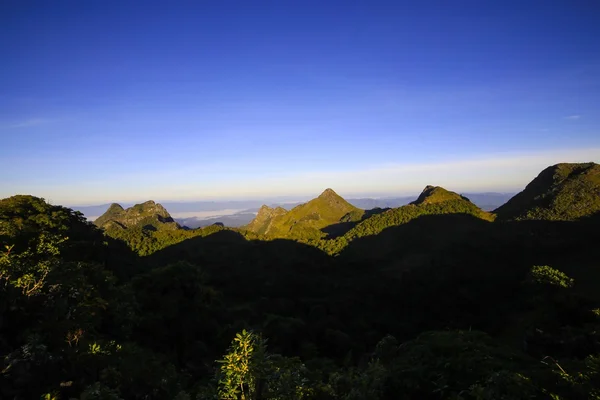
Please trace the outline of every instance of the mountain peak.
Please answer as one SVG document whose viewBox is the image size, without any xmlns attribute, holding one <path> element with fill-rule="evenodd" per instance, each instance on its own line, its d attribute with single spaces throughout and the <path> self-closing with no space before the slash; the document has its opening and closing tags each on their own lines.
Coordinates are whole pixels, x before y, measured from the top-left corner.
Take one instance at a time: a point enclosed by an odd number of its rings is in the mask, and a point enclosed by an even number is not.
<svg viewBox="0 0 600 400">
<path fill-rule="evenodd" d="M 135 205 L 129 208 L 125 209 L 120 205 L 116 203 L 112 204 L 104 214 L 94 221 L 96 225 L 107 229 L 116 226 L 115 223 L 125 228 L 136 226 L 149 227 L 153 227 L 153 229 L 178 229 L 179 225 L 175 222 L 165 208 L 152 200 L 143 203 Z"/>
<path fill-rule="evenodd" d="M 288 210 L 286 210 L 281 207 L 277 207 L 273 208 L 266 205 L 262 205 L 259 210 L 256 216 L 245 228 L 249 230 L 257 233 L 264 234 L 268 233 L 271 227 L 273 219 L 286 214 Z"/>
<path fill-rule="evenodd" d="M 258 212 L 259 213 L 263 213 L 268 212 L 274 209 L 265 204 L 263 204 L 260 208 Z"/>
<path fill-rule="evenodd" d="M 329 188 L 327 188 L 318 196 L 319 198 L 336 197 L 340 197 L 333 189 Z"/>
<path fill-rule="evenodd" d="M 246 228 L 251 231 L 261 234 L 266 234 L 276 237 L 320 237 L 325 234 L 320 230 L 327 226 L 341 222 L 355 221 L 361 218 L 364 212 L 350 204 L 329 187 L 321 193 L 318 197 L 299 205 L 288 211 L 280 207 L 272 208 L 265 206 L 261 207 L 256 217 Z"/>
<path fill-rule="evenodd" d="M 112 211 L 119 212 L 124 211 L 124 209 L 120 204 L 116 203 L 112 203 L 107 210 L 107 212 Z"/>
<path fill-rule="evenodd" d="M 427 204 L 440 203 L 445 201 L 454 200 L 464 200 L 469 201 L 469 199 L 454 192 L 449 191 L 439 186 L 427 185 L 417 199 L 410 204 L 416 205 L 423 204 Z"/>
<path fill-rule="evenodd" d="M 315 204 L 319 208 L 324 207 L 332 209 L 345 209 L 348 213 L 356 208 L 349 203 L 342 197 L 336 193 L 333 189 L 327 188 L 316 198 L 306 204 Z"/>
<path fill-rule="evenodd" d="M 112 203 L 106 211 L 99 217 L 93 223 L 98 226 L 102 226 L 113 220 L 118 218 L 124 214 L 125 210 L 120 204 L 116 203 Z"/>
</svg>

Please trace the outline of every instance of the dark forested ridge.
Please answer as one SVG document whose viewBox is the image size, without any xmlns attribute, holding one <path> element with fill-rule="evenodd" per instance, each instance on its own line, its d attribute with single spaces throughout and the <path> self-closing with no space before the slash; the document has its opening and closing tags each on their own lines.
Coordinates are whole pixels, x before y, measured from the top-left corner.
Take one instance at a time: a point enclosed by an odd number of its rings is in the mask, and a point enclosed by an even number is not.
<svg viewBox="0 0 600 400">
<path fill-rule="evenodd" d="M 199 229 L 185 229 L 176 224 L 162 206 L 151 201 L 125 209 L 115 203 L 92 225 L 81 214 L 32 196 L 14 196 L 0 201 L 0 352 L 2 359 L 0 390 L 1 399 L 532 399 L 600 399 L 600 268 L 597 249 L 600 238 L 598 164 L 560 164 L 546 169 L 527 188 L 493 213 L 483 211 L 467 198 L 440 187 L 428 186 L 413 203 L 396 208 L 365 210 L 355 208 L 330 189 L 315 199 L 289 211 L 265 207 L 245 230 L 214 225 Z"/>
</svg>

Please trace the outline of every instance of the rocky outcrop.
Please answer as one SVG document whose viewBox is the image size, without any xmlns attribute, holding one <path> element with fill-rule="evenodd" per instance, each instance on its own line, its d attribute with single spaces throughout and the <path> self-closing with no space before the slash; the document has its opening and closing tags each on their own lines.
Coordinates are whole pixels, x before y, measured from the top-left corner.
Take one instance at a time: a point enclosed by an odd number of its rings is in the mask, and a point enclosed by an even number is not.
<svg viewBox="0 0 600 400">
<path fill-rule="evenodd" d="M 168 212 L 162 205 L 151 200 L 140 204 L 137 204 L 127 209 L 123 209 L 119 204 L 113 203 L 105 213 L 94 222 L 97 226 L 107 229 L 126 229 L 134 227 L 139 227 L 152 230 L 178 229 L 182 228 L 173 219 Z"/>
<path fill-rule="evenodd" d="M 330 225 L 343 222 L 360 220 L 365 211 L 353 206 L 331 189 L 326 189 L 317 197 L 306 203 L 299 205 L 288 211 L 280 207 L 274 208 L 266 206 L 261 207 L 256 218 L 245 228 L 256 233 L 269 235 L 275 237 L 304 238 L 317 238 L 325 234 L 320 230 Z"/>
<path fill-rule="evenodd" d="M 280 207 L 272 208 L 264 204 L 259 210 L 256 216 L 245 228 L 256 233 L 263 234 L 268 234 L 272 225 L 274 218 L 285 215 L 288 211 Z"/>
</svg>

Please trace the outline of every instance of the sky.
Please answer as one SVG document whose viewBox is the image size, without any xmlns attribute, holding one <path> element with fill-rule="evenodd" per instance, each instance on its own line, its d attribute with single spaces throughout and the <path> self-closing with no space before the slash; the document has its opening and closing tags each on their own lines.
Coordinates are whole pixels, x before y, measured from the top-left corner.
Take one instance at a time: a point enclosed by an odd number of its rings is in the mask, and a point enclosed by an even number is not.
<svg viewBox="0 0 600 400">
<path fill-rule="evenodd" d="M 0 9 L 0 197 L 29 193 L 60 204 L 97 204 L 115 201 L 233 199 L 319 194 L 327 186 L 346 196 L 385 196 L 417 193 L 430 183 L 463 192 L 520 190 L 545 167 L 560 162 L 600 161 L 600 5 L 597 1 L 363 1 L 261 0 L 170 2 L 3 0 Z"/>
</svg>

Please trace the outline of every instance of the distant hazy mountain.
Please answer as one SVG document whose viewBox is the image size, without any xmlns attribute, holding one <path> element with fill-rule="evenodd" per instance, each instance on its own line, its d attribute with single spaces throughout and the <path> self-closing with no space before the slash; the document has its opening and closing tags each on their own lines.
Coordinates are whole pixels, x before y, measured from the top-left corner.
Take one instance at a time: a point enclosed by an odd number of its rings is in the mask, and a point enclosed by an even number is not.
<svg viewBox="0 0 600 400">
<path fill-rule="evenodd" d="M 239 201 L 201 201 L 179 202 L 162 202 L 163 206 L 169 210 L 173 214 L 178 213 L 202 211 L 218 211 L 226 209 L 237 209 L 241 210 L 253 208 L 258 208 L 263 204 L 263 200 L 241 200 Z"/>
<path fill-rule="evenodd" d="M 494 210 L 504 204 L 512 198 L 516 193 L 500 193 L 490 192 L 488 193 L 462 193 L 462 195 L 468 198 L 472 202 L 480 208 L 485 211 L 490 211 Z"/>
<path fill-rule="evenodd" d="M 600 165 L 591 162 L 589 163 L 564 163 L 551 166 L 542 171 L 523 191 L 519 193 L 502 206 L 495 210 L 500 220 L 573 220 L 600 213 Z"/>
<path fill-rule="evenodd" d="M 382 208 L 395 208 L 406 205 L 415 200 L 416 196 L 408 196 L 400 197 L 375 199 L 371 198 L 365 198 L 347 199 L 348 202 L 359 208 L 365 209 Z M 462 193 L 462 195 L 466 197 L 472 202 L 480 208 L 486 211 L 492 211 L 508 201 L 515 193 L 502 193 L 490 192 L 488 193 Z"/>
<path fill-rule="evenodd" d="M 256 217 L 256 213 L 243 211 L 241 212 L 230 215 L 219 216 L 206 218 L 191 217 L 187 218 L 174 218 L 181 225 L 192 229 L 209 226 L 217 223 L 221 223 L 225 226 L 230 227 L 238 227 L 246 225 L 252 221 Z"/>
<path fill-rule="evenodd" d="M 405 196 L 407 197 L 387 198 L 378 199 L 368 198 L 361 198 L 347 199 L 347 201 L 356 207 L 366 210 L 377 208 L 393 208 L 408 204 L 415 199 L 415 196 Z"/>
<path fill-rule="evenodd" d="M 416 196 L 410 196 L 387 198 L 380 198 L 376 199 L 370 198 L 363 198 L 347 199 L 348 202 L 359 208 L 365 209 L 365 210 L 377 208 L 395 208 L 406 205 L 415 200 Z M 462 193 L 462 195 L 466 197 L 472 202 L 480 208 L 486 211 L 492 211 L 508 201 L 515 193 L 502 193 L 490 192 L 488 193 Z"/>
</svg>

